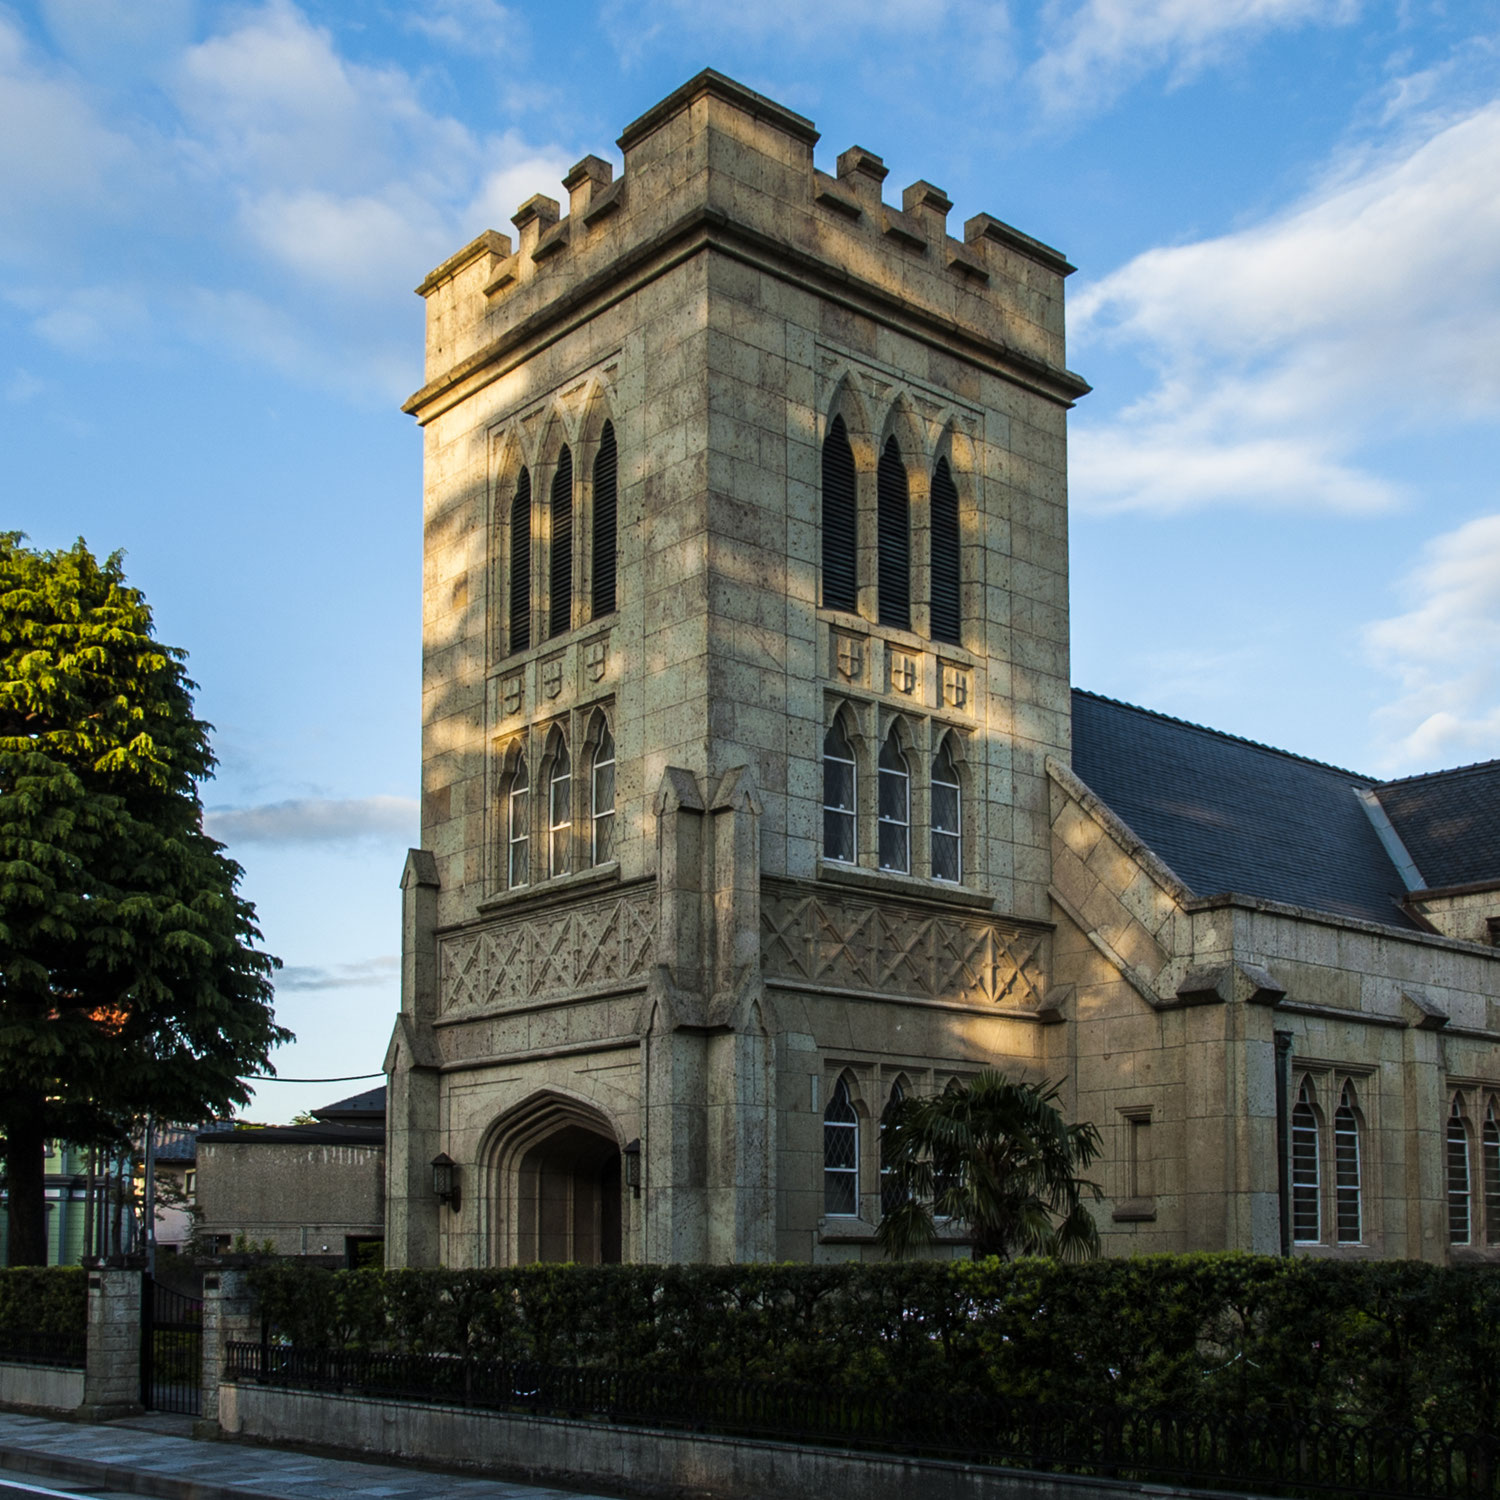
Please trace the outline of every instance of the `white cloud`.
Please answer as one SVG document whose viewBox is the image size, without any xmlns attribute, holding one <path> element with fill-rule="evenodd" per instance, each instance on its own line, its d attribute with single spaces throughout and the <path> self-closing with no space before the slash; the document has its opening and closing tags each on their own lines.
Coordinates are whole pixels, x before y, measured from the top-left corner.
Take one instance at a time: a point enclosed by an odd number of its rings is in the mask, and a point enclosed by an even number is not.
<svg viewBox="0 0 1500 1500">
<path fill-rule="evenodd" d="M 512 64 L 526 52 L 527 30 L 523 21 L 515 12 L 493 0 L 437 0 L 409 14 L 406 26 L 432 41 L 460 52 L 483 56 L 505 56 Z"/>
<path fill-rule="evenodd" d="M 1085 0 L 1063 18 L 1029 73 L 1046 109 L 1054 113 L 1090 111 L 1107 105 L 1133 81 L 1155 68 L 1170 67 L 1177 83 L 1243 49 L 1247 41 L 1271 31 L 1316 23 L 1350 22 L 1359 10 L 1354 0 L 1166 0 Z"/>
<path fill-rule="evenodd" d="M 1402 695 L 1378 713 L 1375 720 L 1385 742 L 1384 770 L 1413 769 L 1493 757 L 1500 742 L 1500 513 L 1478 518 L 1431 541 L 1402 585 L 1412 607 L 1399 615 L 1370 624 L 1363 636 L 1372 661 L 1397 676 Z"/>
<path fill-rule="evenodd" d="M 260 843 L 336 843 L 367 838 L 384 839 L 414 839 L 418 832 L 418 805 L 416 800 L 385 795 L 358 799 L 295 799 L 250 807 L 210 809 L 204 817 L 204 827 L 212 837 L 229 844 Z"/>
<path fill-rule="evenodd" d="M 113 217 L 121 212 L 139 164 L 137 149 L 123 133 L 109 127 L 99 116 L 81 85 L 61 70 L 45 66 L 33 57 L 20 30 L 0 11 L 0 204 L 0 254 L 18 254 L 33 246 L 55 246 L 60 231 L 84 217 Z"/>
<path fill-rule="evenodd" d="M 1429 123 L 1426 133 L 1386 153 L 1367 156 L 1270 221 L 1211 240 L 1147 252 L 1074 297 L 1071 316 L 1078 341 L 1126 346 L 1157 371 L 1156 383 L 1143 398 L 1108 421 L 1090 423 L 1086 407 L 1074 429 L 1073 494 L 1084 509 L 1167 511 L 1224 501 L 1356 511 L 1387 507 L 1401 498 L 1394 485 L 1359 467 L 1360 443 L 1403 427 L 1432 429 L 1455 420 L 1493 419 L 1500 407 L 1500 238 L 1500 103 L 1491 102 L 1454 121 Z"/>
<path fill-rule="evenodd" d="M 386 987 L 399 976 L 400 960 L 398 955 L 385 955 L 353 963 L 325 966 L 284 966 L 274 980 L 277 991 L 317 991 L 345 988 Z"/>
</svg>

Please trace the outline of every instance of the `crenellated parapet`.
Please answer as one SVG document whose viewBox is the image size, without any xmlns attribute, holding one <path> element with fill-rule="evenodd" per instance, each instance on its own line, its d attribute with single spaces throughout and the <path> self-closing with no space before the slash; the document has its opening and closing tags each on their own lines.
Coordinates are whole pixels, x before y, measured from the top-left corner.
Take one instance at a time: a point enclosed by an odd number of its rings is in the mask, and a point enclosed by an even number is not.
<svg viewBox="0 0 1500 1500">
<path fill-rule="evenodd" d="M 1062 281 L 1073 269 L 1059 253 L 984 212 L 966 220 L 962 240 L 947 231 L 952 204 L 943 190 L 921 179 L 904 189 L 899 207 L 884 201 L 885 165 L 879 156 L 856 145 L 838 156 L 835 176 L 816 169 L 812 154 L 819 135 L 812 122 L 713 71 L 706 70 L 628 126 L 617 142 L 625 160 L 620 179 L 600 156 L 587 156 L 566 175 L 567 213 L 557 200 L 537 194 L 513 216 L 514 236 L 488 230 L 433 271 L 418 288 L 428 304 L 426 383 L 405 408 L 424 421 L 682 260 L 712 249 L 810 288 L 858 313 L 869 314 L 1067 404 L 1089 388 L 1065 367 Z"/>
</svg>

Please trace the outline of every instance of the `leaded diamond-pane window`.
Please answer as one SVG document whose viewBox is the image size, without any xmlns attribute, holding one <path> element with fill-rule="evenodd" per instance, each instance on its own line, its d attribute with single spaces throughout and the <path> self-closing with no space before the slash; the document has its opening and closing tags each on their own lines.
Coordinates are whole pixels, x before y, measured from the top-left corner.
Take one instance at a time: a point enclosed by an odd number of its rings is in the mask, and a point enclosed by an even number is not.
<svg viewBox="0 0 1500 1500">
<path fill-rule="evenodd" d="M 846 1079 L 840 1077 L 824 1114 L 824 1213 L 830 1215 L 855 1216 L 858 1212 L 858 1117 L 850 1099 Z"/>
<path fill-rule="evenodd" d="M 554 733 L 549 744 L 548 760 L 550 768 L 547 789 L 548 793 L 549 875 L 553 877 L 567 874 L 570 869 L 572 836 L 571 785 L 571 766 L 566 742 L 560 733 Z"/>
<path fill-rule="evenodd" d="M 1482 1141 L 1485 1210 L 1485 1242 L 1492 1245 L 1500 1243 L 1500 1122 L 1497 1118 L 1493 1101 L 1486 1111 Z"/>
</svg>

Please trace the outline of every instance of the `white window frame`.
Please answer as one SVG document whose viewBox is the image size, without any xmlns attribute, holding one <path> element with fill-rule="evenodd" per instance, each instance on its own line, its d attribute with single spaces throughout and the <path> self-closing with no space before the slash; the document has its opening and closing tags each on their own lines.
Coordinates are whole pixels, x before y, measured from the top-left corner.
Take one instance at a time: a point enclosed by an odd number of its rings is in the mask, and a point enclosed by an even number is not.
<svg viewBox="0 0 1500 1500">
<path fill-rule="evenodd" d="M 553 730 L 549 745 L 546 808 L 548 873 L 550 879 L 570 873 L 573 853 L 572 769 L 566 738 L 560 730 Z M 566 816 L 559 821 L 557 805 L 560 787 L 566 800 Z M 559 858 L 559 840 L 561 840 L 561 858 Z"/>
<path fill-rule="evenodd" d="M 616 761 L 615 743 L 608 723 L 605 719 L 601 722 L 600 737 L 594 747 L 590 770 L 590 864 L 597 865 L 615 858 L 613 841 L 617 784 L 615 779 Z M 610 774 L 610 793 L 607 807 L 601 810 L 600 773 L 606 766 Z M 601 825 L 604 825 L 605 855 L 601 861 Z"/>
<path fill-rule="evenodd" d="M 858 767 L 856 751 L 841 717 L 836 715 L 825 732 L 823 747 L 824 772 L 823 783 L 823 857 L 836 863 L 855 864 L 858 860 Z M 829 762 L 849 767 L 849 807 L 828 802 L 829 785 L 828 766 Z M 828 831 L 831 817 L 847 828 L 849 852 L 847 856 L 831 852 Z M 830 752 L 829 741 L 836 733 L 850 752 L 848 758 Z"/>
<path fill-rule="evenodd" d="M 507 889 L 525 888 L 530 882 L 530 778 L 526 759 L 523 753 L 518 757 L 511 775 L 506 796 L 507 820 Z M 518 879 L 517 873 L 518 859 L 525 866 Z"/>
<path fill-rule="evenodd" d="M 859 1120 L 846 1076 L 840 1074 L 824 1112 L 823 1203 L 825 1216 L 858 1218 L 859 1214 L 859 1161 L 860 1143 Z M 853 1205 L 848 1208 L 829 1208 L 830 1186 L 833 1181 L 840 1183 L 840 1199 L 847 1191 Z M 834 1154 L 830 1150 L 831 1140 L 847 1139 L 850 1144 L 848 1164 L 832 1161 Z M 831 1138 L 829 1131 L 840 1133 Z"/>
<path fill-rule="evenodd" d="M 931 872 L 934 879 L 952 883 L 962 883 L 964 870 L 962 829 L 963 813 L 963 795 L 958 762 L 951 748 L 952 732 L 943 736 L 932 762 Z M 939 824 L 936 792 L 939 787 L 950 789 L 953 793 L 954 827 L 950 828 Z M 951 841 L 954 852 L 953 865 L 957 873 L 952 876 L 939 874 L 937 852 L 940 840 Z M 939 779 L 938 764 L 945 755 L 953 775 L 953 781 Z"/>
</svg>

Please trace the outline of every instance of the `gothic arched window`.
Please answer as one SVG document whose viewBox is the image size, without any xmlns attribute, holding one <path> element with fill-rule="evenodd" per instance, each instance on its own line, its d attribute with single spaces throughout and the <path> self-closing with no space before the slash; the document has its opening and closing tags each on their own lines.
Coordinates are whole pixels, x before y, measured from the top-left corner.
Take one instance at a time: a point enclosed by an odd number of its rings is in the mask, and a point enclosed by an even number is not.
<svg viewBox="0 0 1500 1500">
<path fill-rule="evenodd" d="M 1342 1091 L 1339 1106 L 1334 1115 L 1335 1202 L 1337 1239 L 1339 1243 L 1359 1243 L 1362 1238 L 1362 1168 L 1359 1125 L 1352 1086 L 1346 1083 Z"/>
<path fill-rule="evenodd" d="M 958 644 L 961 640 L 961 565 L 958 493 L 946 458 L 940 458 L 933 472 L 930 507 L 931 589 L 931 634 L 933 639 Z"/>
<path fill-rule="evenodd" d="M 594 467 L 591 565 L 591 617 L 597 619 L 616 610 L 617 531 L 617 473 L 618 465 L 615 433 L 611 422 L 605 421 Z"/>
<path fill-rule="evenodd" d="M 953 736 L 949 734 L 944 736 L 932 765 L 931 796 L 932 825 L 931 830 L 931 856 L 932 874 L 935 879 L 956 882 L 962 881 L 961 792 L 958 770 L 952 754 Z"/>
<path fill-rule="evenodd" d="M 825 439 L 822 456 L 822 605 L 826 608 L 853 611 L 857 610 L 857 531 L 855 463 L 843 418 L 835 416 Z"/>
<path fill-rule="evenodd" d="M 1485 1243 L 1492 1245 L 1500 1243 L 1500 1121 L 1497 1117 L 1495 1100 L 1491 1100 L 1486 1111 L 1482 1134 L 1482 1156 L 1485 1212 Z"/>
<path fill-rule="evenodd" d="M 1321 1237 L 1319 1126 L 1310 1084 L 1304 1078 L 1292 1114 L 1292 1216 L 1293 1238 L 1296 1243 L 1318 1243 Z"/>
<path fill-rule="evenodd" d="M 839 714 L 828 729 L 823 745 L 824 817 L 823 857 L 830 860 L 853 864 L 857 858 L 856 765 L 854 753 Z"/>
<path fill-rule="evenodd" d="M 881 869 L 905 873 L 910 872 L 910 772 L 906 758 L 901 749 L 894 725 L 882 746 L 879 759 L 879 864 Z"/>
<path fill-rule="evenodd" d="M 888 1120 L 893 1110 L 906 1097 L 906 1087 L 903 1079 L 898 1078 L 892 1085 L 882 1117 L 880 1128 L 880 1171 L 881 1211 L 882 1215 L 888 1214 L 904 1200 L 904 1192 L 893 1182 L 887 1157 L 886 1136 Z"/>
<path fill-rule="evenodd" d="M 552 486 L 550 514 L 549 616 L 548 635 L 554 637 L 568 632 L 572 625 L 573 534 L 573 467 L 570 449 L 565 445 L 560 451 Z"/>
<path fill-rule="evenodd" d="M 858 1117 L 850 1098 L 847 1080 L 841 1075 L 824 1112 L 824 1213 L 830 1215 L 853 1216 L 858 1214 Z"/>
<path fill-rule="evenodd" d="M 911 627 L 910 596 L 910 563 L 911 551 L 909 491 L 907 473 L 896 438 L 892 436 L 886 443 L 877 466 L 878 623 L 907 630 Z"/>
<path fill-rule="evenodd" d="M 573 828 L 571 786 L 571 767 L 566 740 L 560 730 L 554 729 L 549 737 L 545 765 L 547 801 L 548 855 L 548 873 L 551 878 L 566 874 L 570 871 Z"/>
<path fill-rule="evenodd" d="M 523 468 L 518 477 L 510 509 L 509 528 L 509 651 L 514 652 L 525 651 L 531 644 L 531 487 L 529 471 Z"/>
<path fill-rule="evenodd" d="M 590 776 L 591 828 L 591 863 L 595 865 L 605 864 L 614 858 L 615 787 L 615 745 L 607 724 L 601 722 L 592 757 Z"/>
<path fill-rule="evenodd" d="M 1446 1134 L 1446 1154 L 1449 1243 L 1456 1245 L 1465 1245 L 1471 1242 L 1471 1196 L 1469 1127 L 1458 1095 L 1453 1098 Z"/>
<path fill-rule="evenodd" d="M 525 756 L 518 756 L 506 791 L 505 808 L 507 843 L 507 886 L 513 889 L 529 884 L 530 791 L 528 771 Z"/>
</svg>

